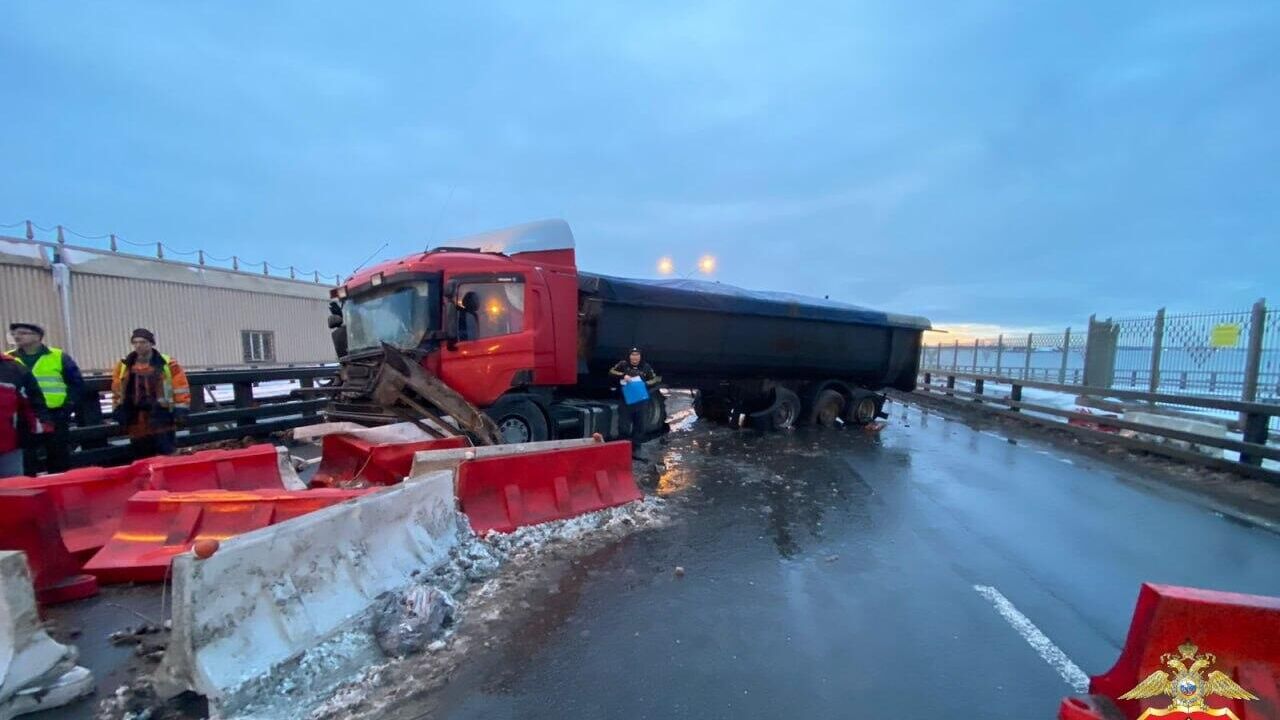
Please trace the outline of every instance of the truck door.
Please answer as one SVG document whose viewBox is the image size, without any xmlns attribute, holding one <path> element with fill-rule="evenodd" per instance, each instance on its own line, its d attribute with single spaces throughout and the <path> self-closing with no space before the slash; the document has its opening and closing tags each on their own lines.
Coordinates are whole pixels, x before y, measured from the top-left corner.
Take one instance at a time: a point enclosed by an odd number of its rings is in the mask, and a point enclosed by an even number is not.
<svg viewBox="0 0 1280 720">
<path fill-rule="evenodd" d="M 441 352 L 440 378 L 471 402 L 482 407 L 489 406 L 513 385 L 516 374 L 525 371 L 530 380 L 534 361 L 534 324 L 536 311 L 527 299 L 528 290 L 523 276 L 495 275 L 460 278 L 452 283 L 449 312 L 444 315 L 454 326 L 447 331 L 451 339 Z"/>
</svg>

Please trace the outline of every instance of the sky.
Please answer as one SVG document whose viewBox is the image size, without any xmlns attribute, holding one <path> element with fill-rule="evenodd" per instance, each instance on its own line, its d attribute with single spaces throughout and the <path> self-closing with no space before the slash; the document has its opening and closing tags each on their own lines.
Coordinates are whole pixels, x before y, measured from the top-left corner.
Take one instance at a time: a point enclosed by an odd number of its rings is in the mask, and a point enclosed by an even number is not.
<svg viewBox="0 0 1280 720">
<path fill-rule="evenodd" d="M 655 277 L 658 258 L 669 255 L 682 275 L 706 252 L 719 259 L 714 279 L 751 288 L 799 292 L 928 317 L 940 326 L 1021 329 L 1082 325 L 1086 317 L 1244 308 L 1261 296 L 1280 297 L 1280 2 L 917 2 L 525 2 L 86 2 L 0 1 L 0 158 L 0 223 L 62 224 L 86 236 L 114 232 L 126 239 L 345 275 L 385 244 L 382 260 L 471 233 L 552 216 L 566 219 L 575 232 L 580 268 L 608 274 Z"/>
</svg>

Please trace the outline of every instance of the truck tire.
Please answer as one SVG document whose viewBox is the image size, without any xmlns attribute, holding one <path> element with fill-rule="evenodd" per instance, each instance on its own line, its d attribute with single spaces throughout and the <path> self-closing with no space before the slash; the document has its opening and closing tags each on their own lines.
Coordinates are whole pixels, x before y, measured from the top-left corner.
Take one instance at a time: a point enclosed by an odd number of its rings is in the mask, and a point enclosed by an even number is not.
<svg viewBox="0 0 1280 720">
<path fill-rule="evenodd" d="M 856 392 L 846 409 L 844 418 L 846 423 L 856 426 L 864 426 L 874 422 L 881 407 L 881 399 L 876 395 L 865 392 Z"/>
<path fill-rule="evenodd" d="M 665 404 L 665 397 L 659 392 L 655 391 L 651 397 L 645 431 L 647 436 L 664 435 L 670 430 L 667 424 L 667 412 Z"/>
<path fill-rule="evenodd" d="M 825 427 L 834 427 L 843 415 L 847 402 L 841 393 L 833 389 L 825 389 L 818 393 L 808 411 L 805 423 Z"/>
<path fill-rule="evenodd" d="M 485 411 L 497 424 L 503 444 L 544 441 L 549 439 L 548 423 L 540 408 L 534 402 L 524 399 L 510 399 L 501 401 Z"/>
<path fill-rule="evenodd" d="M 776 387 L 773 392 L 774 398 L 772 405 L 767 409 L 750 415 L 752 427 L 762 430 L 783 430 L 793 428 L 799 420 L 801 412 L 801 403 L 799 397 L 792 391 L 782 387 Z"/>
<path fill-rule="evenodd" d="M 731 424 L 730 414 L 732 410 L 732 404 L 729 398 L 722 395 L 709 394 L 699 391 L 693 405 L 695 413 L 699 418 L 722 425 Z"/>
</svg>

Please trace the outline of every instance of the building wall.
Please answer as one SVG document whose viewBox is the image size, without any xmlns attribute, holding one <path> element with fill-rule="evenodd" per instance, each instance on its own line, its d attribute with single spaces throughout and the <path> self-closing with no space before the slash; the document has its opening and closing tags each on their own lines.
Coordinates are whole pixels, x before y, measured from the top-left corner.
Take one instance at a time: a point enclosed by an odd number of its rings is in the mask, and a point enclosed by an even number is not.
<svg viewBox="0 0 1280 720">
<path fill-rule="evenodd" d="M 333 350 L 326 322 L 329 286 L 320 284 L 77 248 L 53 247 L 10 238 L 0 238 L 0 321 L 30 320 L 45 326 L 50 343 L 68 347 L 85 370 L 105 370 L 129 351 L 130 332 L 143 326 L 157 334 L 157 347 L 189 368 L 244 364 L 241 332 L 247 330 L 273 333 L 274 361 L 260 364 L 294 364 L 333 361 Z M 53 279 L 52 261 L 56 258 L 70 269 L 71 336 L 68 340 Z"/>
</svg>

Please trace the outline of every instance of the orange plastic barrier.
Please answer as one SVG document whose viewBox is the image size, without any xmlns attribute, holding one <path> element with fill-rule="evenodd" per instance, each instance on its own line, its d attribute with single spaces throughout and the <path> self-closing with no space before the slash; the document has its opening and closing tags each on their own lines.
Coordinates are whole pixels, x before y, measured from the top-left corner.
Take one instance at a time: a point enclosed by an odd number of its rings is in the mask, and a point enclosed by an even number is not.
<svg viewBox="0 0 1280 720">
<path fill-rule="evenodd" d="M 632 470 L 631 445 L 626 441 L 465 461 L 459 464 L 457 478 L 457 499 L 477 535 L 489 532 L 510 532 L 519 527 L 568 518 L 585 513 L 641 499 L 642 495 L 635 482 Z"/>
<path fill-rule="evenodd" d="M 95 467 L 80 468 L 62 473 L 37 477 L 19 477 L 0 480 L 0 489 L 44 490 L 49 496 L 56 512 L 55 521 L 66 549 L 82 563 L 104 545 L 114 532 L 124 511 L 125 504 L 134 493 L 148 488 L 148 459 L 126 466 L 109 468 Z"/>
<path fill-rule="evenodd" d="M 459 436 L 400 443 L 373 444 L 352 435 L 336 434 L 323 437 L 321 462 L 311 482 L 312 487 L 360 487 L 373 485 L 384 486 L 399 483 L 409 474 L 414 454 L 418 451 L 462 448 L 471 445 L 466 438 Z"/>
<path fill-rule="evenodd" d="M 59 603 L 88 597 L 98 593 L 97 583 L 93 576 L 81 574 L 79 564 L 64 546 L 58 530 L 55 507 L 47 491 L 31 489 L 1 489 L 0 494 L 0 549 L 26 552 L 38 601 L 47 604 Z"/>
<path fill-rule="evenodd" d="M 1113 717 L 1135 719 L 1147 708 L 1167 708 L 1171 698 L 1164 696 L 1143 700 L 1118 700 L 1156 670 L 1170 671 L 1160 657 L 1167 653 L 1177 654 L 1179 646 L 1190 639 L 1202 653 L 1213 653 L 1216 661 L 1203 672 L 1221 671 L 1260 699 L 1251 701 L 1231 700 L 1212 694 L 1206 701 L 1211 708 L 1229 708 L 1241 720 L 1258 720 L 1280 718 L 1280 598 L 1232 593 L 1163 585 L 1143 584 L 1126 641 L 1118 661 L 1109 672 L 1091 678 L 1090 697 L 1066 698 L 1060 706 L 1059 720 L 1108 720 Z"/>
<path fill-rule="evenodd" d="M 106 545 L 83 568 L 104 583 L 164 581 L 173 556 L 186 552 L 199 540 L 222 540 L 291 519 L 373 491 L 356 490 L 319 489 L 302 491 L 266 490 L 232 491 L 217 490 L 177 493 L 158 491 L 139 492 L 130 499 L 119 528 Z"/>
<path fill-rule="evenodd" d="M 202 451 L 186 456 L 159 457 L 150 459 L 151 469 L 151 489 L 174 492 L 186 492 L 215 489 L 234 490 L 283 489 L 275 445 L 257 444 L 243 449 Z"/>
</svg>

